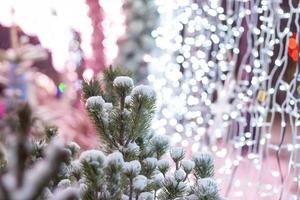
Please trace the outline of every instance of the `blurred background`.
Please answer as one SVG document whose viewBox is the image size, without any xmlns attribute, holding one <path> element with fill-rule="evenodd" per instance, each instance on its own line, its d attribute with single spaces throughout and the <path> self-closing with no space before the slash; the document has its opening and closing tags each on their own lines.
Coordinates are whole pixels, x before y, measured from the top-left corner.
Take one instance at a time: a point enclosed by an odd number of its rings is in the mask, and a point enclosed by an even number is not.
<svg viewBox="0 0 300 200">
<path fill-rule="evenodd" d="M 45 122 L 57 125 L 62 138 L 76 141 L 85 149 L 97 147 L 100 143 L 91 124 L 87 118 L 81 96 L 81 81 L 101 77 L 102 70 L 110 65 L 125 67 L 133 71 L 136 83 L 150 84 L 157 91 L 157 116 L 153 123 L 153 128 L 157 133 L 169 135 L 173 145 L 184 146 L 190 154 L 199 151 L 209 151 L 215 156 L 216 176 L 222 193 L 231 200 L 240 199 L 300 199 L 300 136 L 298 132 L 300 99 L 299 20 L 300 5 L 298 0 L 275 1 L 260 0 L 120 0 L 0 0 L 0 119 L 6 117 L 19 101 L 27 101 L 34 109 L 35 115 Z"/>
</svg>

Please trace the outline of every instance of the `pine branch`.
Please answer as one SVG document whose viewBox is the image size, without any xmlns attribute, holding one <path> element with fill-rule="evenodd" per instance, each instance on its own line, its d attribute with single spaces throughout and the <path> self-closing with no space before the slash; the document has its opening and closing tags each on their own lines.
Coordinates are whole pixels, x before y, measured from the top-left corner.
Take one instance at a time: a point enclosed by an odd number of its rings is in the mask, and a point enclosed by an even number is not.
<svg viewBox="0 0 300 200">
<path fill-rule="evenodd" d="M 82 85 L 83 97 L 83 98 L 85 101 L 90 97 L 94 96 L 98 96 L 102 95 L 101 87 L 100 86 L 100 82 L 97 80 L 92 80 L 88 81 L 83 81 Z"/>
<path fill-rule="evenodd" d="M 196 154 L 198 155 L 194 155 L 193 160 L 195 164 L 194 170 L 194 174 L 197 179 L 202 178 L 209 178 L 214 176 L 214 164 L 211 156 L 209 155 L 211 154 Z"/>
<path fill-rule="evenodd" d="M 9 126 L 11 133 L 9 134 L 15 138 L 14 143 L 11 144 L 7 150 L 12 155 L 12 159 L 8 160 L 7 168 L 0 172 L 0 199 L 5 198 L 5 200 L 24 199 L 37 199 L 42 194 L 44 189 L 48 186 L 50 182 L 56 175 L 58 173 L 62 163 L 65 162 L 68 156 L 68 152 L 64 149 L 62 145 L 56 142 L 52 142 L 48 145 L 46 154 L 44 158 L 39 158 L 39 161 L 35 162 L 35 158 L 41 157 L 43 147 L 37 149 L 33 149 L 37 155 L 32 154 L 32 150 L 28 144 L 30 132 L 32 128 L 34 120 L 33 119 L 31 110 L 28 104 L 22 104 L 16 113 L 9 118 L 10 121 Z M 4 177 L 13 177 L 16 184 L 12 187 L 6 187 L 9 185 Z"/>
<path fill-rule="evenodd" d="M 17 187 L 21 187 L 23 183 L 23 180 L 25 168 L 25 164 L 29 155 L 29 151 L 27 147 L 27 139 L 30 129 L 32 125 L 32 113 L 30 108 L 28 104 L 22 104 L 18 110 L 17 113 L 19 125 L 19 130 L 16 138 L 16 147 L 15 145 L 16 151 L 16 157 L 17 155 L 16 162 L 14 166 L 15 166 L 16 181 Z"/>
<path fill-rule="evenodd" d="M 172 177 L 167 177 L 165 180 L 164 184 L 163 182 L 163 192 L 159 197 L 159 199 L 166 200 L 172 200 L 180 197 L 184 197 L 186 189 L 185 184 L 182 183 L 184 182 L 178 182 Z"/>
<path fill-rule="evenodd" d="M 115 67 L 114 69 L 111 65 L 110 67 L 103 71 L 103 82 L 105 86 L 105 90 L 104 99 L 109 102 L 113 103 L 115 105 L 117 102 L 117 95 L 114 89 L 113 82 L 117 76 L 126 76 L 130 77 L 132 76 L 132 72 L 130 72 L 130 71 L 120 67 Z"/>
<path fill-rule="evenodd" d="M 171 149 L 170 154 L 176 165 L 176 170 L 172 176 L 167 176 L 169 173 L 170 165 L 167 160 L 158 160 L 166 153 L 169 146 L 168 140 L 164 137 L 160 136 L 155 136 L 150 130 L 151 123 L 155 110 L 155 105 L 156 97 L 154 91 L 150 88 L 144 85 L 133 87 L 133 82 L 130 77 L 124 76 L 124 72 L 119 68 L 113 68 L 111 67 L 103 72 L 103 84 L 97 87 L 102 87 L 103 91 L 101 95 L 91 96 L 86 100 L 86 106 L 92 119 L 103 142 L 102 150 L 109 154 L 106 160 L 106 166 L 103 170 L 103 182 L 99 183 L 96 177 L 100 175 L 93 173 L 93 171 L 84 166 L 87 189 L 83 199 L 107 199 L 118 200 L 122 198 L 136 199 L 143 198 L 153 198 L 158 191 L 158 199 L 163 200 L 182 199 L 188 195 L 192 195 L 200 200 L 210 200 L 216 194 L 214 188 L 209 186 L 206 188 L 207 183 L 198 181 L 196 185 L 192 186 L 188 183 L 188 176 L 193 172 L 195 177 L 200 180 L 205 177 L 212 177 L 214 168 L 211 158 L 202 154 L 194 157 L 193 161 L 189 160 L 183 160 L 185 155 L 184 149 L 177 147 Z M 205 188 L 203 192 L 209 192 L 204 196 L 210 199 L 202 199 L 201 188 Z M 135 168 L 138 173 L 133 173 Z M 128 161 L 123 164 L 123 160 Z"/>
<path fill-rule="evenodd" d="M 115 130 L 114 128 L 110 128 L 110 126 L 113 124 L 108 121 L 108 124 L 106 124 L 106 122 L 103 117 L 102 113 L 102 109 L 99 105 L 95 105 L 92 109 L 88 109 L 90 117 L 93 119 L 94 126 L 96 127 L 97 131 L 97 132 L 105 145 L 107 145 L 108 149 L 119 149 L 119 147 L 115 140 L 114 140 L 112 136 L 113 132 L 110 132 L 109 134 L 108 130 Z"/>
<path fill-rule="evenodd" d="M 131 114 L 130 118 L 131 122 L 129 123 L 133 126 L 131 126 L 130 135 L 130 140 L 127 141 L 127 143 L 131 142 L 138 138 L 138 137 L 142 137 L 146 135 L 149 130 L 153 116 L 155 112 L 155 98 L 151 98 L 143 96 L 135 95 L 133 97 L 132 95 L 131 110 Z"/>
<path fill-rule="evenodd" d="M 68 156 L 66 151 L 59 146 L 53 145 L 49 146 L 51 152 L 46 156 L 46 160 L 42 162 L 38 163 L 33 167 L 32 171 L 28 171 L 26 174 L 26 180 L 28 180 L 26 185 L 22 188 L 19 194 L 27 194 L 27 196 L 23 196 L 24 199 L 36 199 L 41 193 L 45 186 L 46 187 L 49 182 L 57 173 L 58 172 L 62 162 L 66 160 Z M 39 172 L 38 176 L 32 177 L 33 172 L 37 173 Z"/>
<path fill-rule="evenodd" d="M 82 162 L 83 177 L 85 178 L 85 182 L 87 186 L 87 190 L 84 193 L 83 199 L 90 200 L 98 199 L 98 195 L 97 187 L 98 189 L 101 183 L 102 183 L 102 179 L 101 178 L 103 175 L 96 166 L 91 165 L 89 162 L 85 161 Z"/>
</svg>

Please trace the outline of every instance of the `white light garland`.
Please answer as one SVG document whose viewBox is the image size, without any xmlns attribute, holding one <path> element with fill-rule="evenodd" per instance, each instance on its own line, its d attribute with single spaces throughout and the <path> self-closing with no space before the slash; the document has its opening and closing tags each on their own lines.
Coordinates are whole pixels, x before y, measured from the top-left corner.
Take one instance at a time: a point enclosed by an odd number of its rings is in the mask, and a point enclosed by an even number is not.
<svg viewBox="0 0 300 200">
<path fill-rule="evenodd" d="M 284 2 L 278 1 L 256 0 L 239 1 L 235 0 L 213 1 L 193 1 L 189 0 L 181 1 L 156 1 L 162 18 L 160 26 L 152 33 L 158 47 L 157 56 L 153 58 L 151 72 L 148 78 L 157 92 L 160 117 L 154 122 L 154 129 L 163 134 L 173 132 L 173 143 L 190 144 L 192 151 L 205 150 L 211 150 L 223 163 L 219 170 L 217 175 L 225 188 L 224 192 L 232 199 L 238 199 L 242 196 L 279 198 L 283 199 L 296 198 L 297 191 L 292 191 L 291 187 L 299 186 L 300 142 L 298 131 L 299 121 L 299 115 L 298 111 L 300 92 L 299 84 L 300 80 L 297 45 L 292 52 L 292 36 L 299 45 L 299 5 L 294 5 L 292 0 Z M 246 165 L 250 165 L 249 171 L 253 176 L 242 177 L 240 170 Z M 251 195 L 242 189 L 253 187 Z M 287 78 L 287 73 L 294 73 L 293 77 Z M 296 65 L 296 70 L 292 69 L 292 65 Z M 279 116 L 277 121 L 274 116 Z M 281 123 L 277 126 L 278 119 Z"/>
</svg>

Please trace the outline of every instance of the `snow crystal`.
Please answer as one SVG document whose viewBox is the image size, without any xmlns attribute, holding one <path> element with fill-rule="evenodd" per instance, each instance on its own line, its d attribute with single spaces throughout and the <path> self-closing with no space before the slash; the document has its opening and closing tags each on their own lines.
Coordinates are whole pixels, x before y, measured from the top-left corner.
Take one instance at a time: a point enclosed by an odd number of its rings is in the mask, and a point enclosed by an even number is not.
<svg viewBox="0 0 300 200">
<path fill-rule="evenodd" d="M 179 169 L 174 172 L 174 176 L 177 181 L 183 181 L 185 179 L 186 175 L 185 171 L 183 169 Z"/>
<path fill-rule="evenodd" d="M 150 98 L 154 98 L 156 95 L 154 90 L 149 86 L 143 85 L 138 85 L 140 86 L 135 86 L 137 87 L 133 88 L 132 92 L 132 96 L 137 95 L 145 96 L 146 97 Z"/>
<path fill-rule="evenodd" d="M 153 157 L 149 157 L 145 159 L 144 158 L 143 163 L 150 168 L 155 168 L 157 164 L 157 159 Z"/>
<path fill-rule="evenodd" d="M 164 184 L 168 184 L 167 185 L 172 187 L 175 188 L 179 189 L 180 190 L 186 188 L 186 183 L 184 182 L 179 181 L 173 176 L 167 176 L 165 179 L 165 180 Z"/>
<path fill-rule="evenodd" d="M 217 194 L 218 192 L 218 188 L 217 184 L 213 178 L 205 178 L 197 180 L 196 187 L 194 187 L 195 192 L 197 196 L 202 197 L 204 197 L 210 195 Z"/>
<path fill-rule="evenodd" d="M 164 160 L 159 160 L 157 163 L 158 168 L 161 169 L 165 169 L 170 167 L 170 163 L 169 160 L 168 160 L 162 159 Z"/>
<path fill-rule="evenodd" d="M 182 166 L 185 171 L 189 173 L 195 166 L 195 163 L 191 160 L 183 160 L 181 163 Z"/>
<path fill-rule="evenodd" d="M 131 102 L 131 96 L 129 95 L 125 97 L 125 104 L 130 104 Z"/>
<path fill-rule="evenodd" d="M 60 181 L 57 186 L 59 189 L 65 189 L 71 186 L 71 181 L 68 179 L 64 179 Z"/>
<path fill-rule="evenodd" d="M 105 123 L 107 123 L 109 120 L 109 114 L 106 112 L 104 112 L 100 114 L 99 117 L 100 119 L 101 117 L 104 122 Z M 106 111 L 107 111 L 107 110 L 106 109 Z"/>
<path fill-rule="evenodd" d="M 128 149 L 128 151 L 133 152 L 139 152 L 140 148 L 135 142 L 130 142 L 132 143 L 129 143 L 127 147 Z"/>
<path fill-rule="evenodd" d="M 164 175 L 162 173 L 158 173 L 154 175 L 153 179 L 155 184 L 161 185 L 163 183 L 164 179 Z"/>
<path fill-rule="evenodd" d="M 141 169 L 141 165 L 139 161 L 137 160 L 132 160 L 134 161 L 126 162 L 124 164 L 124 173 L 125 173 L 131 176 L 136 176 L 140 173 Z"/>
<path fill-rule="evenodd" d="M 176 177 L 171 176 L 167 176 L 165 179 L 165 181 L 167 184 L 172 186 L 175 187 L 177 186 L 178 182 L 175 178 Z"/>
<path fill-rule="evenodd" d="M 111 103 L 104 103 L 103 108 L 104 106 L 104 109 L 108 111 L 111 110 L 112 110 L 113 106 L 113 104 Z"/>
<path fill-rule="evenodd" d="M 139 197 L 138 199 L 141 200 L 154 200 L 154 196 L 153 193 L 149 192 L 142 192 Z"/>
<path fill-rule="evenodd" d="M 72 171 L 80 171 L 81 169 L 81 164 L 79 160 L 75 160 L 71 162 L 71 165 Z"/>
<path fill-rule="evenodd" d="M 105 156 L 102 152 L 98 150 L 92 149 L 93 150 L 88 150 L 81 153 L 79 160 L 82 162 L 84 161 L 91 162 L 95 163 L 95 161 L 100 165 L 102 166 L 105 160 Z"/>
<path fill-rule="evenodd" d="M 152 145 L 159 146 L 164 146 L 168 144 L 169 142 L 169 138 L 167 136 L 163 135 L 155 135 L 151 140 Z"/>
<path fill-rule="evenodd" d="M 185 152 L 183 148 L 181 147 L 173 147 L 170 152 L 170 155 L 173 160 L 176 161 L 183 159 L 183 158 L 185 154 Z"/>
<path fill-rule="evenodd" d="M 193 155 L 193 160 L 198 163 L 204 163 L 202 162 L 209 163 L 213 163 L 212 157 L 211 154 L 207 153 L 198 153 Z"/>
<path fill-rule="evenodd" d="M 59 190 L 54 194 L 52 199 L 50 200 L 57 200 L 74 199 L 78 199 L 79 197 L 79 190 L 74 188 L 69 187 L 69 188 L 63 190 Z"/>
<path fill-rule="evenodd" d="M 123 166 L 124 163 L 123 156 L 120 152 L 117 151 L 107 156 L 107 165 L 110 165 Z"/>
<path fill-rule="evenodd" d="M 147 179 L 146 177 L 142 175 L 140 175 L 136 176 L 133 180 L 133 188 L 140 191 L 144 189 L 147 185 Z"/>
<path fill-rule="evenodd" d="M 126 76 L 119 76 L 115 78 L 113 82 L 113 86 L 118 87 L 125 87 L 129 88 L 133 87 L 133 81 L 130 77 Z"/>
<path fill-rule="evenodd" d="M 101 97 L 103 96 L 91 96 L 93 97 L 89 97 L 86 102 L 86 106 L 87 108 L 91 108 L 96 105 L 100 105 L 103 106 L 105 102 L 103 98 Z"/>
</svg>

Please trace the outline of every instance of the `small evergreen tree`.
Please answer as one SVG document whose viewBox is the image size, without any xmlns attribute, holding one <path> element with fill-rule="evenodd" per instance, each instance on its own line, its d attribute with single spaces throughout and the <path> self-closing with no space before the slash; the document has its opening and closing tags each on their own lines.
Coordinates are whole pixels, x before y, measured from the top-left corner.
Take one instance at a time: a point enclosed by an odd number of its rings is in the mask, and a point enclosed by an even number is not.
<svg viewBox="0 0 300 200">
<path fill-rule="evenodd" d="M 4 159 L 8 161 L 0 171 L 0 200 L 29 200 L 33 199 L 60 200 L 70 199 L 95 200 L 174 200 L 184 199 L 189 200 L 216 200 L 223 199 L 219 196 L 217 185 L 213 178 L 214 170 L 213 160 L 209 154 L 195 154 L 190 160 L 185 158 L 185 150 L 180 147 L 169 147 L 168 137 L 153 134 L 150 127 L 155 110 L 156 95 L 150 87 L 143 85 L 134 87 L 133 80 L 129 77 L 130 73 L 119 68 L 110 68 L 104 71 L 102 82 L 91 80 L 83 83 L 83 96 L 87 110 L 96 128 L 101 140 L 101 145 L 100 149 L 87 150 L 77 155 L 80 148 L 76 143 L 71 142 L 64 146 L 56 142 L 57 129 L 50 127 L 46 127 L 45 134 L 39 138 L 32 138 L 30 134 L 33 122 L 31 111 L 27 105 L 23 106 L 10 122 L 10 131 L 15 144 L 6 149 L 12 159 Z M 169 151 L 171 160 L 166 156 Z"/>
<path fill-rule="evenodd" d="M 218 188 L 216 183 L 213 178 L 214 165 L 211 156 L 207 154 L 195 154 L 191 160 L 184 160 L 185 154 L 184 149 L 179 147 L 171 148 L 170 153 L 173 163 L 163 157 L 167 152 L 169 148 L 168 139 L 164 136 L 156 135 L 152 133 L 150 128 L 152 119 L 155 112 L 155 105 L 156 97 L 154 92 L 150 87 L 143 85 L 134 87 L 133 80 L 127 75 L 130 73 L 122 71 L 120 68 L 110 68 L 104 71 L 102 82 L 92 80 L 83 84 L 83 95 L 87 110 L 96 128 L 101 140 L 101 150 L 107 154 L 105 155 L 99 150 L 91 150 L 81 153 L 80 160 L 84 177 L 80 180 L 84 185 L 82 192 L 83 199 L 88 200 L 122 199 L 137 200 L 141 199 L 145 200 L 156 199 L 168 200 L 175 199 L 208 200 L 216 200 L 221 199 L 218 193 Z M 171 170 L 172 166 L 175 166 L 175 172 Z"/>
<path fill-rule="evenodd" d="M 55 135 L 55 129 L 47 128 L 46 133 L 47 140 L 45 139 L 36 140 L 31 137 L 31 130 L 35 121 L 30 108 L 27 104 L 22 104 L 18 110 L 5 120 L 6 125 L 4 136 L 7 137 L 6 155 L 2 154 L 1 161 L 3 164 L 0 169 L 0 200 L 23 200 L 46 199 L 54 199 L 58 200 L 77 199 L 78 193 L 75 189 L 69 188 L 66 190 L 62 190 L 53 195 L 50 189 L 56 189 L 58 185 L 53 183 L 57 174 L 61 171 L 61 167 L 66 163 L 71 156 L 70 150 L 64 147 L 64 145 L 55 138 L 52 137 Z M 46 193 L 51 194 L 51 197 L 46 195 Z"/>
</svg>

